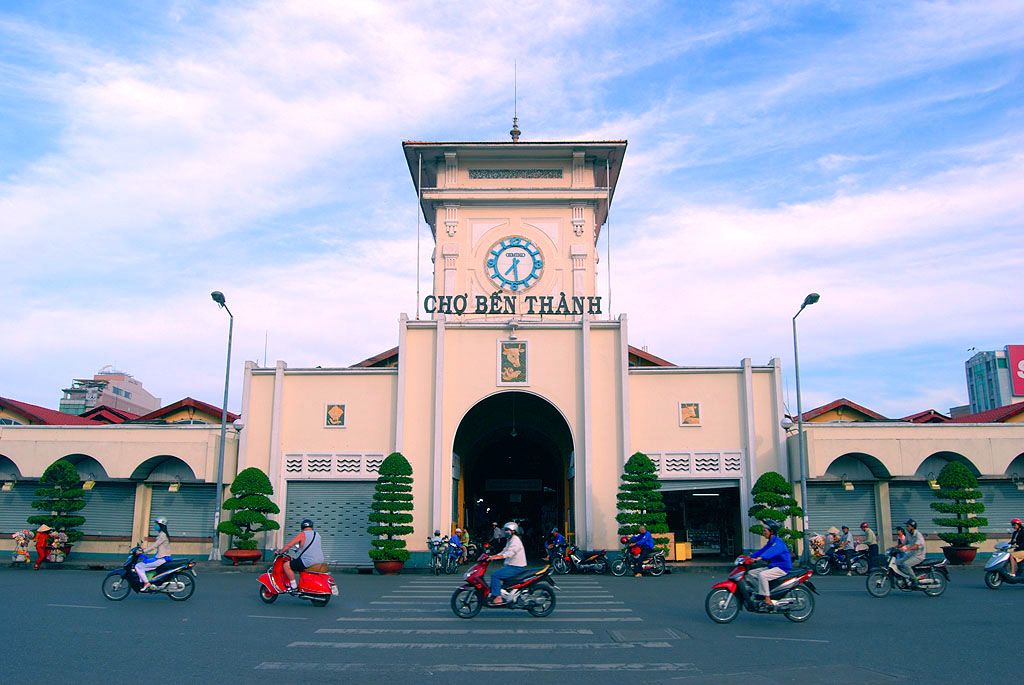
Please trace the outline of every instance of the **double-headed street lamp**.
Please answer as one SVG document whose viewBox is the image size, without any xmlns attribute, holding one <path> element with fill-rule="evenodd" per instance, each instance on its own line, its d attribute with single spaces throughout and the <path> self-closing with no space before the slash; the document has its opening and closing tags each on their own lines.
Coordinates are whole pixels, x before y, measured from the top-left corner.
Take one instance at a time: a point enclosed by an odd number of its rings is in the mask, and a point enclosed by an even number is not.
<svg viewBox="0 0 1024 685">
<path fill-rule="evenodd" d="M 221 555 L 219 547 L 219 534 L 218 529 L 220 521 L 223 481 L 224 460 L 227 410 L 230 372 L 231 346 L 233 327 L 233 316 L 227 306 L 223 293 L 219 291 L 213 291 L 210 297 L 229 314 L 229 330 L 227 350 L 227 357 L 222 408 L 221 424 L 214 518 L 213 542 L 209 558 L 210 560 L 217 561 L 221 559 Z"/>
<path fill-rule="evenodd" d="M 818 302 L 820 298 L 819 293 L 810 293 L 805 298 L 798 312 L 793 316 L 794 361 L 796 381 L 797 403 L 798 416 L 797 420 L 798 426 L 798 446 L 800 465 L 801 506 L 803 510 L 802 532 L 803 536 L 803 544 L 801 554 L 801 563 L 806 565 L 809 561 L 808 530 L 807 497 L 807 454 L 802 425 L 802 407 L 800 383 L 796 320 L 800 313 L 808 306 Z"/>
</svg>

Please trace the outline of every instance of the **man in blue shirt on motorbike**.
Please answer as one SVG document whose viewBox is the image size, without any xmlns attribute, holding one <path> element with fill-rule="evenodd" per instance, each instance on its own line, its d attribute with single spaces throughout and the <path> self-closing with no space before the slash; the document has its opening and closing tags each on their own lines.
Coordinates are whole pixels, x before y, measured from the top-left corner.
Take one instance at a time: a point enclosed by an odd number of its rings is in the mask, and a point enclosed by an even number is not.
<svg viewBox="0 0 1024 685">
<path fill-rule="evenodd" d="M 565 536 L 561 535 L 557 527 L 552 529 L 550 536 L 550 541 L 545 545 L 547 553 L 545 560 L 552 560 L 551 557 L 552 552 L 564 547 L 566 543 Z"/>
<path fill-rule="evenodd" d="M 784 576 L 792 570 L 792 559 L 790 551 L 786 544 L 777 534 L 780 527 L 779 523 L 770 519 L 764 521 L 762 535 L 767 538 L 766 544 L 752 557 L 751 561 L 766 561 L 770 563 L 767 567 L 755 569 L 748 573 L 749 582 L 756 582 L 758 586 L 758 593 L 767 606 L 771 607 L 775 603 L 771 600 L 769 585 L 771 580 Z"/>
<path fill-rule="evenodd" d="M 642 575 L 641 568 L 642 570 L 643 561 L 653 553 L 654 547 L 654 541 L 650 532 L 648 532 L 645 525 L 641 524 L 639 527 L 639 533 L 630 539 L 630 543 L 638 545 L 641 550 L 640 554 L 637 560 L 637 564 L 635 576 L 640 578 Z"/>
</svg>

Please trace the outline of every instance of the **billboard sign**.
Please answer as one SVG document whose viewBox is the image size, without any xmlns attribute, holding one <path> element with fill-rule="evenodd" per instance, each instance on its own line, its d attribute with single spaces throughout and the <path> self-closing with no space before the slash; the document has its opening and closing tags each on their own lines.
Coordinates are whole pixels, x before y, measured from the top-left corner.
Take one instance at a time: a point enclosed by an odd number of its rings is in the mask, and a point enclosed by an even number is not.
<svg viewBox="0 0 1024 685">
<path fill-rule="evenodd" d="M 1010 345 L 1006 347 L 1011 379 L 1011 393 L 1015 396 L 1024 396 L 1024 345 Z"/>
</svg>

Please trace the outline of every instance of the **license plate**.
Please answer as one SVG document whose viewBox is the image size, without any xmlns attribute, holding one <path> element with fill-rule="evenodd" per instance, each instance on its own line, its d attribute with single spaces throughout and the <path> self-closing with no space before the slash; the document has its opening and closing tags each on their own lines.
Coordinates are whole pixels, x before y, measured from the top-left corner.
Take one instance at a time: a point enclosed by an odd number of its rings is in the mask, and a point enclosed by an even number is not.
<svg viewBox="0 0 1024 685">
<path fill-rule="evenodd" d="M 337 586 L 332 586 L 331 591 L 331 592 L 333 596 L 338 596 L 339 592 Z"/>
</svg>

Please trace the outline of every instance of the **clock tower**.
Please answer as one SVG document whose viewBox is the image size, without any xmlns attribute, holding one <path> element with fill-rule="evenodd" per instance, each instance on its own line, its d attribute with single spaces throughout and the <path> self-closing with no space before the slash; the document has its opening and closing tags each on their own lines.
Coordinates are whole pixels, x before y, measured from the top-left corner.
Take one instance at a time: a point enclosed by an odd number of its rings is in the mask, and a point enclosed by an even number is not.
<svg viewBox="0 0 1024 685">
<path fill-rule="evenodd" d="M 598 237 L 607 218 L 627 141 L 571 142 L 406 142 L 402 143 L 423 215 L 435 240 L 433 288 L 421 303 L 427 313 L 462 320 L 503 318 L 559 320 L 598 315 L 604 310 L 597 291 Z"/>
</svg>

